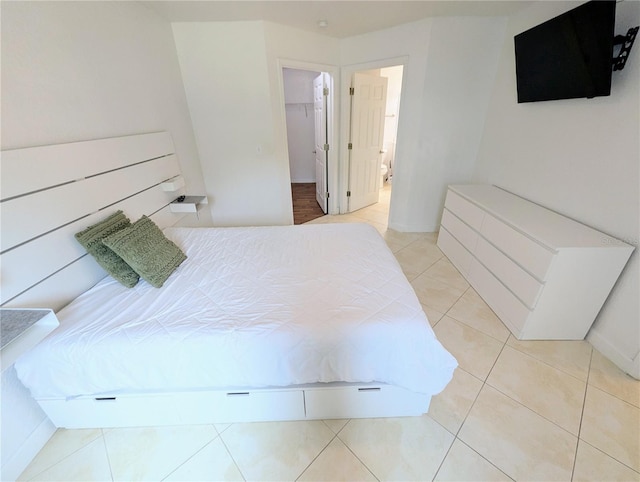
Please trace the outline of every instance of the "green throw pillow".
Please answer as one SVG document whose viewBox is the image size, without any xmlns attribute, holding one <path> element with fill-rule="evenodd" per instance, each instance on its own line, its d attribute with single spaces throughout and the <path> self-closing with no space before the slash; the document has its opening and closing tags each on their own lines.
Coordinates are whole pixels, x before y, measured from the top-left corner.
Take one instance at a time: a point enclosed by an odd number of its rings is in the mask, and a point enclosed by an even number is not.
<svg viewBox="0 0 640 482">
<path fill-rule="evenodd" d="M 109 248 L 102 243 L 103 238 L 113 234 L 127 227 L 131 226 L 130 220 L 120 210 L 100 222 L 74 235 L 78 241 L 112 277 L 128 288 L 134 287 L 137 283 L 139 279 L 139 275 L 119 256 Z"/>
<path fill-rule="evenodd" d="M 144 279 L 156 288 L 160 288 L 178 266 L 186 259 L 186 255 L 173 242 L 166 238 L 160 229 L 156 226 L 154 222 L 145 216 L 141 218 L 130 226 L 103 239 L 103 243 L 110 248 L 123 259 Z"/>
</svg>

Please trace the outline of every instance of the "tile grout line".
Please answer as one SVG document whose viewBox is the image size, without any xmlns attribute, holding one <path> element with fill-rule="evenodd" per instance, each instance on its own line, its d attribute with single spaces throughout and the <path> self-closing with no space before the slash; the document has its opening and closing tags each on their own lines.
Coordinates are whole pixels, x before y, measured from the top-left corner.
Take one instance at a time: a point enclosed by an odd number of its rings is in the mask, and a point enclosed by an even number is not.
<svg viewBox="0 0 640 482">
<path fill-rule="evenodd" d="M 339 433 L 343 431 L 344 429 L 353 419 L 349 419 L 349 421 L 336 433 L 336 437 L 340 440 L 349 451 L 366 469 L 375 479 L 379 482 L 380 480 L 370 467 L 369 469 L 368 464 L 365 464 L 351 448 L 346 442 L 339 437 Z"/>
<path fill-rule="evenodd" d="M 316 455 L 301 471 L 297 476 L 294 481 L 298 481 L 300 478 L 318 458 L 327 448 L 333 441 L 337 436 L 337 434 L 333 433 L 333 436 L 329 441 Z M 319 420 L 325 427 L 333 432 L 328 426 L 323 420 Z"/>
<path fill-rule="evenodd" d="M 110 456 L 109 455 L 109 451 L 107 445 L 105 436 L 104 432 L 104 428 L 101 428 L 100 431 L 104 449 L 108 464 L 111 478 L 111 482 L 115 480 Z"/>
<path fill-rule="evenodd" d="M 244 481 L 247 481 L 247 478 L 241 469 L 226 443 L 220 432 L 218 435 L 224 447 Z M 226 428 L 223 432 L 227 430 Z M 232 422 L 232 424 L 230 426 L 234 424 Z"/>
<path fill-rule="evenodd" d="M 161 478 L 162 481 L 166 480 L 170 475 L 174 473 L 192 459 L 203 450 L 212 443 L 218 438 L 220 438 L 220 435 L 216 429 L 214 424 L 204 424 L 209 425 L 213 428 L 216 433 L 216 436 L 206 443 L 201 447 L 197 449 L 193 452 L 183 461 L 176 466 L 176 467 Z"/>
<path fill-rule="evenodd" d="M 44 468 L 29 478 L 28 481 L 31 481 L 46 471 L 49 470 L 62 462 L 86 447 L 97 440 L 98 438 L 103 437 L 102 429 L 98 429 L 100 430 L 100 434 L 75 450 L 62 457 L 58 459 L 54 462 Z M 31 461 L 27 467 L 23 470 L 23 474 L 27 470 L 36 459 L 42 450 L 51 442 L 53 435 Z M 75 430 L 71 429 L 57 428 L 54 434 L 61 430 Z M 19 479 L 22 474 L 18 475 L 18 480 Z"/>
<path fill-rule="evenodd" d="M 591 367 L 593 360 L 593 348 L 592 348 L 589 361 L 589 366 L 587 374 L 587 379 L 585 383 L 585 391 L 584 391 L 582 407 L 578 429 L 577 439 L 576 444 L 576 448 L 574 454 L 574 458 L 571 475 L 571 480 L 575 479 L 574 478 L 577 459 L 578 451 L 580 443 L 580 437 L 582 430 L 582 425 L 584 418 L 584 412 L 586 404 L 586 400 L 589 384 L 589 380 L 591 376 Z"/>
<path fill-rule="evenodd" d="M 474 407 L 482 391 L 487 384 L 487 380 L 494 368 L 507 343 L 505 340 L 500 351 L 496 357 L 492 366 L 488 372 L 484 380 L 481 380 L 482 384 L 463 420 L 454 435 L 454 442 L 457 439 L 479 455 L 481 457 L 490 464 L 511 479 L 515 480 L 508 474 L 472 447 L 466 443 L 459 436 L 460 432 Z M 472 374 L 469 375 L 474 376 L 478 381 L 479 379 Z M 440 470 L 439 466 L 438 472 Z M 490 385 L 491 388 L 494 388 Z"/>
</svg>

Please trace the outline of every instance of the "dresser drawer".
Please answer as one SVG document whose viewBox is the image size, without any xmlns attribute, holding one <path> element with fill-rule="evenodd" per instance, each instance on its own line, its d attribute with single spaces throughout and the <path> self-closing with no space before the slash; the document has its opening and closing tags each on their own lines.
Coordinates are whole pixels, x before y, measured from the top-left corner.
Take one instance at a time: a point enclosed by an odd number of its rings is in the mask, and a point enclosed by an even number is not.
<svg viewBox="0 0 640 482">
<path fill-rule="evenodd" d="M 495 246 L 539 280 L 545 280 L 550 265 L 554 256 L 554 253 L 521 233 L 490 215 L 486 214 L 480 233 Z"/>
<path fill-rule="evenodd" d="M 437 245 L 440 249 L 461 273 L 465 275 L 468 273 L 472 257 L 471 253 L 450 234 L 444 226 L 442 226 L 439 232 Z"/>
<path fill-rule="evenodd" d="M 477 242 L 474 254 L 477 259 L 495 276 L 505 285 L 526 305 L 532 310 L 535 306 L 536 302 L 544 285 L 534 278 L 515 263 L 511 259 L 488 242 L 484 238 L 480 237 Z"/>
<path fill-rule="evenodd" d="M 476 205 L 465 199 L 451 190 L 448 191 L 445 203 L 445 208 L 452 212 L 460 219 L 477 231 L 480 231 L 485 212 Z"/>
<path fill-rule="evenodd" d="M 471 263 L 468 280 L 471 285 L 508 327 L 516 337 L 520 336 L 527 320 L 532 312 L 521 302 L 495 277 L 474 258 Z"/>
<path fill-rule="evenodd" d="M 473 253 L 478 237 L 478 233 L 472 229 L 449 211 L 444 209 L 441 223 L 447 230 L 451 234 L 469 251 Z"/>
</svg>

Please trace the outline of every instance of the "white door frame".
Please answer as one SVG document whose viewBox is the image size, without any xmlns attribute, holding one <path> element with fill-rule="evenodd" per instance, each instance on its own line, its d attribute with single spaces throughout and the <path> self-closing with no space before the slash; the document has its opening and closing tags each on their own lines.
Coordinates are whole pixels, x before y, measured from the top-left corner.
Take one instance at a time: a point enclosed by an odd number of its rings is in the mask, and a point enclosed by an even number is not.
<svg viewBox="0 0 640 482">
<path fill-rule="evenodd" d="M 329 94 L 327 100 L 328 140 L 330 147 L 328 157 L 328 172 L 327 187 L 330 194 L 328 201 L 328 214 L 338 214 L 340 210 L 339 181 L 340 173 L 339 158 L 340 148 L 338 140 L 340 139 L 336 119 L 337 107 L 340 101 L 340 94 L 338 90 L 340 70 L 337 66 L 279 58 L 277 64 L 279 87 L 281 98 L 280 104 L 282 125 L 286 126 L 286 121 L 283 68 L 320 72 L 325 72 L 329 74 Z M 288 146 L 286 127 L 283 131 L 284 139 L 284 146 Z M 287 149 L 287 162 L 289 162 Z"/>
<path fill-rule="evenodd" d="M 349 178 L 349 156 L 348 145 L 350 122 L 350 104 L 349 89 L 351 85 L 351 80 L 355 72 L 403 65 L 402 88 L 402 92 L 404 92 L 409 60 L 409 56 L 403 56 L 362 63 L 345 66 L 341 68 L 341 86 L 337 95 L 340 95 L 340 139 L 345 141 L 340 142 L 340 156 L 341 162 L 339 168 L 339 186 L 338 190 L 339 196 L 332 195 L 334 198 L 339 197 L 339 214 L 347 214 L 348 202 L 347 194 Z M 404 126 L 402 123 L 402 106 L 405 101 L 405 96 L 401 95 L 397 128 L 399 133 Z M 396 152 L 398 152 L 398 143 L 396 146 Z M 401 138 L 398 133 L 397 139 Z"/>
</svg>

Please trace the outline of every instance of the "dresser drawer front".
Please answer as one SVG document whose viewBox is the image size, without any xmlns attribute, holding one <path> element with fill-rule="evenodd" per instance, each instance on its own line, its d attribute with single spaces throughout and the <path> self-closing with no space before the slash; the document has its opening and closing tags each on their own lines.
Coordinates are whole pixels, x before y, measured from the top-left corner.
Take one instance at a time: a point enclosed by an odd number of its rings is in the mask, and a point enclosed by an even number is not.
<svg viewBox="0 0 640 482">
<path fill-rule="evenodd" d="M 533 309 L 542 290 L 544 285 L 538 281 L 525 271 L 508 257 L 484 239 L 480 237 L 477 243 L 474 255 L 485 267 L 514 293 L 528 308 Z"/>
<path fill-rule="evenodd" d="M 463 221 L 477 231 L 481 228 L 483 219 L 485 214 L 484 211 L 474 204 L 454 192 L 449 189 L 445 203 L 445 207 Z"/>
<path fill-rule="evenodd" d="M 478 233 L 465 224 L 458 218 L 446 209 L 444 209 L 441 224 L 446 228 L 448 232 L 456 238 L 468 251 L 473 252 L 478 238 Z"/>
<path fill-rule="evenodd" d="M 439 232 L 437 245 L 441 250 L 460 272 L 464 275 L 468 273 L 472 257 L 471 253 L 447 231 L 447 230 L 443 225 Z"/>
<path fill-rule="evenodd" d="M 531 311 L 522 303 L 495 277 L 474 258 L 471 263 L 468 280 L 474 288 L 513 333 L 516 337 L 520 336 Z"/>
<path fill-rule="evenodd" d="M 538 279 L 544 281 L 550 265 L 554 256 L 554 253 L 511 227 L 491 216 L 487 215 L 484 220 L 481 230 L 481 234 L 495 246 L 530 273 Z"/>
</svg>

